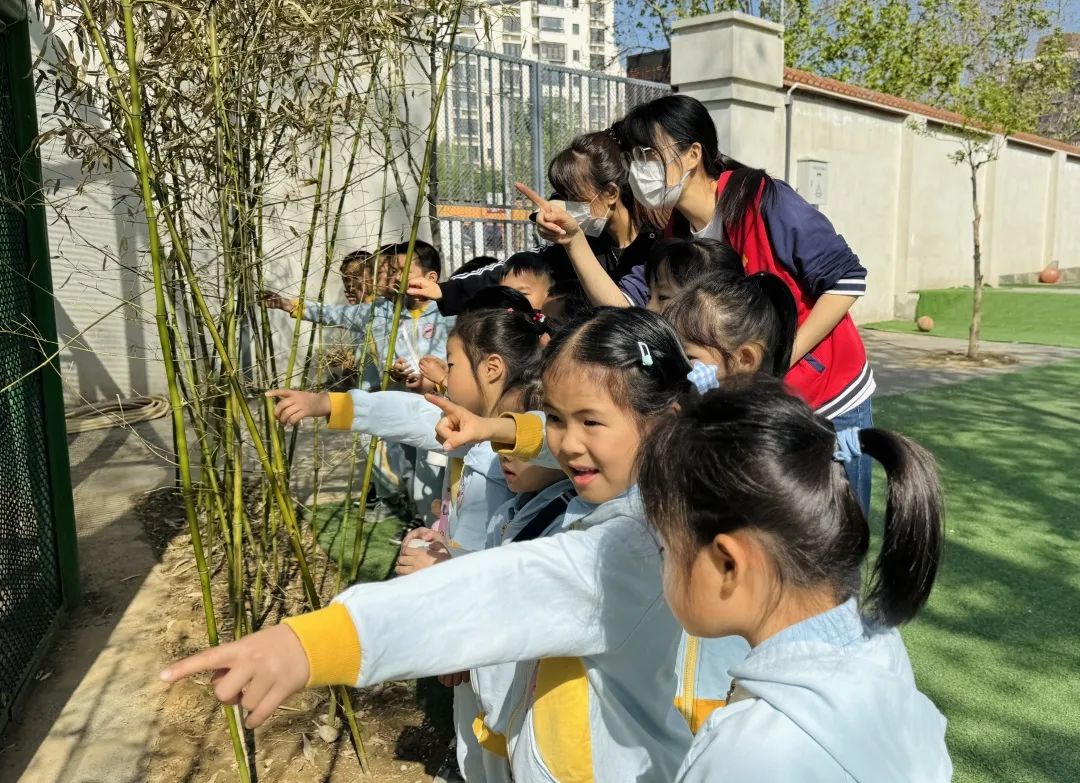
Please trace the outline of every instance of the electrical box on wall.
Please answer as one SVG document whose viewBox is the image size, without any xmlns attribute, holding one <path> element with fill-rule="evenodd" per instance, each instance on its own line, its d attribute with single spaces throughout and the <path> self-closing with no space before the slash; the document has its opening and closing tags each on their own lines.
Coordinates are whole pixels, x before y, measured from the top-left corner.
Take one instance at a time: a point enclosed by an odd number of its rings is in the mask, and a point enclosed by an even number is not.
<svg viewBox="0 0 1080 783">
<path fill-rule="evenodd" d="M 814 159 L 799 159 L 797 163 L 796 191 L 812 205 L 819 207 L 827 204 L 828 188 L 828 162 Z"/>
</svg>

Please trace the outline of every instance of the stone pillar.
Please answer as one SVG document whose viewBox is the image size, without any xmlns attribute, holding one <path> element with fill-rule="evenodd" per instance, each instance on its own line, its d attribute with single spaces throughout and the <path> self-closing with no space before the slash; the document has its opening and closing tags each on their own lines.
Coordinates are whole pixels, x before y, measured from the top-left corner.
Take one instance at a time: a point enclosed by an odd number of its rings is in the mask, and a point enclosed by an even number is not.
<svg viewBox="0 0 1080 783">
<path fill-rule="evenodd" d="M 679 92 L 696 98 L 707 106 L 717 127 L 720 151 L 748 165 L 765 168 L 774 176 L 783 178 L 785 161 L 785 121 L 783 83 L 783 26 L 738 12 L 727 12 L 681 20 L 674 25 L 671 41 L 671 84 Z"/>
</svg>

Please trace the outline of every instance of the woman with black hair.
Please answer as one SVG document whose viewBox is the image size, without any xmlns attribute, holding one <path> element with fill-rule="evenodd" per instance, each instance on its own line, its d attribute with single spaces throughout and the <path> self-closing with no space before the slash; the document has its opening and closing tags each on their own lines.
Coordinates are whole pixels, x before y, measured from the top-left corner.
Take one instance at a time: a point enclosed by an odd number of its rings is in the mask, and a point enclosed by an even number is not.
<svg viewBox="0 0 1080 783">
<path fill-rule="evenodd" d="M 630 185 L 637 202 L 667 224 L 670 215 L 673 233 L 724 240 L 742 255 L 747 272 L 768 272 L 784 279 L 798 302 L 798 326 L 786 383 L 839 430 L 872 426 L 871 396 L 876 386 L 862 341 L 848 310 L 866 290 L 866 269 L 825 216 L 800 197 L 789 185 L 728 157 L 718 149 L 716 129 L 705 106 L 694 98 L 676 93 L 637 107 L 613 127 L 624 150 Z M 869 505 L 871 464 L 864 456 L 847 464 L 848 472 L 864 510 Z"/>
<path fill-rule="evenodd" d="M 642 219 L 629 186 L 618 140 L 611 129 L 577 136 L 567 148 L 554 157 L 549 165 L 548 176 L 555 193 L 556 204 L 578 218 L 581 224 L 581 242 L 588 249 L 591 265 L 582 281 L 588 291 L 590 274 L 594 274 L 614 292 L 614 301 L 596 302 L 602 304 L 645 306 L 650 295 L 644 277 L 644 264 L 655 242 L 662 238 L 660 230 Z M 480 289 L 501 283 L 504 271 L 503 264 L 493 264 L 437 283 L 420 280 L 408 293 L 437 301 L 440 311 L 445 315 L 457 314 L 464 303 Z M 543 261 L 552 270 L 556 286 L 582 275 L 581 270 L 562 244 L 554 243 L 539 250 Z M 537 224 L 542 237 L 549 240 L 542 224 L 538 219 Z"/>
</svg>

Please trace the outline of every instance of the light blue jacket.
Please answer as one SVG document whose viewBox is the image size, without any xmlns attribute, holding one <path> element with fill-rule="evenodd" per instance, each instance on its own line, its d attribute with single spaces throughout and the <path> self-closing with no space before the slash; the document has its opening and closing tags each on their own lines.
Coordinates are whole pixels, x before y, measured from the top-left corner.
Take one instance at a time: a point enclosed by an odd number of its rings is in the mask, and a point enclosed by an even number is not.
<svg viewBox="0 0 1080 783">
<path fill-rule="evenodd" d="M 514 543 L 460 558 L 388 582 L 357 585 L 336 598 L 348 612 L 362 651 L 357 687 L 514 661 L 528 662 L 509 695 L 508 744 L 515 783 L 557 783 L 580 780 L 670 783 L 690 744 L 691 734 L 672 704 L 676 684 L 673 667 L 680 628 L 662 598 L 660 547 L 644 520 L 637 489 L 595 508 L 576 498 L 564 517 L 565 531 L 531 541 Z M 425 611 L 433 596 L 468 590 L 468 600 L 448 602 L 419 623 L 402 623 L 401 618 Z"/>
<path fill-rule="evenodd" d="M 450 499 L 449 518 L 449 536 L 458 546 L 467 551 L 482 550 L 486 543 L 488 525 L 495 512 L 512 497 L 497 457 L 489 443 L 480 443 L 450 454 L 451 460 L 463 461 L 456 495 Z M 428 452 L 442 452 L 442 447 L 435 435 L 435 428 L 442 414 L 440 409 L 418 394 L 408 392 L 351 390 L 349 394 L 353 405 L 352 429 L 377 436 L 388 441 L 415 447 L 424 455 Z M 431 483 L 440 470 L 431 466 L 425 457 L 423 479 Z M 456 469 L 453 461 L 446 473 L 447 483 L 451 481 Z M 441 481 L 432 496 L 441 497 L 445 488 Z M 417 478 L 421 480 L 421 465 L 417 465 Z"/>
<path fill-rule="evenodd" d="M 385 362 L 394 305 L 392 300 L 380 297 L 371 302 L 352 305 L 327 305 L 315 302 L 305 302 L 303 320 L 346 328 L 356 341 L 357 361 L 364 358 L 364 366 L 361 375 L 361 389 L 371 390 L 380 388 L 382 370 Z M 431 354 L 445 360 L 447 339 L 456 319 L 441 315 L 435 302 L 429 302 L 416 319 L 408 310 L 402 310 L 395 347 L 395 356 L 406 360 L 415 365 L 421 357 Z M 365 351 L 364 342 L 369 322 L 371 327 L 371 342 Z M 417 352 L 414 358 L 410 346 Z"/>
<path fill-rule="evenodd" d="M 792 783 L 948 783 L 953 770 L 944 741 L 946 721 L 932 702 L 917 689 L 904 645 L 896 629 L 884 629 L 865 623 L 853 598 L 841 606 L 792 626 L 753 649 L 744 661 L 731 669 L 737 686 L 727 707 L 714 711 L 697 735 L 679 773 L 678 783 Z"/>
</svg>

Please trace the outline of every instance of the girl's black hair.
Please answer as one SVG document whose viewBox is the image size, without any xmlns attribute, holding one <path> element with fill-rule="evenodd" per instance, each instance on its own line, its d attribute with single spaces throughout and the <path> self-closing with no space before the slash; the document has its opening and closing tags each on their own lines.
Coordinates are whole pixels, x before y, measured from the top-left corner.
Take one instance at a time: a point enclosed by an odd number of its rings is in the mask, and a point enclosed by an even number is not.
<svg viewBox="0 0 1080 783">
<path fill-rule="evenodd" d="M 461 308 L 459 315 L 473 311 L 494 309 L 505 310 L 512 310 L 526 315 L 531 318 L 535 316 L 536 312 L 527 298 L 520 291 L 501 285 L 485 287 L 476 292 Z M 537 324 L 542 324 L 544 319 L 536 319 Z"/>
<path fill-rule="evenodd" d="M 349 267 L 354 264 L 358 264 L 369 265 L 374 257 L 372 253 L 366 250 L 360 249 L 351 252 L 343 257 L 339 265 L 339 272 L 346 273 Z"/>
<path fill-rule="evenodd" d="M 647 284 L 651 289 L 656 282 L 661 270 L 665 269 L 673 283 L 680 288 L 690 286 L 698 279 L 712 272 L 727 272 L 731 274 L 742 274 L 744 269 L 740 254 L 724 241 L 706 238 L 666 239 L 655 244 L 647 257 L 644 271 Z"/>
<path fill-rule="evenodd" d="M 735 384 L 686 400 L 679 414 L 660 421 L 648 435 L 638 457 L 638 480 L 647 517 L 673 555 L 686 564 L 718 535 L 743 530 L 755 533 L 773 558 L 781 585 L 802 588 L 831 586 L 839 603 L 859 592 L 859 568 L 869 549 L 870 529 L 841 464 L 833 458 L 838 444 L 832 424 L 785 391 L 778 379 L 761 378 L 752 384 Z M 861 450 L 884 465 L 889 480 L 883 542 L 863 609 L 878 621 L 892 627 L 910 620 L 927 601 L 938 569 L 942 547 L 942 496 L 934 460 L 926 450 L 904 437 L 875 428 L 860 431 Z"/>
<path fill-rule="evenodd" d="M 601 192 L 610 185 L 614 185 L 619 189 L 620 200 L 630 213 L 632 221 L 637 221 L 634 197 L 630 189 L 627 170 L 622 161 L 622 151 L 617 137 L 610 129 L 576 136 L 568 146 L 551 160 L 548 170 L 548 179 L 554 189 L 563 199 L 588 201 L 593 195 Z"/>
<path fill-rule="evenodd" d="M 640 308 L 601 307 L 592 313 L 574 317 L 552 339 L 545 352 L 542 373 L 546 387 L 571 364 L 581 365 L 585 371 L 598 376 L 618 406 L 631 411 L 639 422 L 670 411 L 682 393 L 690 387 L 686 377 L 691 367 L 671 326 L 659 315 Z"/>
<path fill-rule="evenodd" d="M 502 358 L 507 370 L 507 377 L 504 384 L 504 393 L 524 387 L 539 378 L 543 351 L 540 337 L 547 332 L 547 327 L 528 304 L 525 308 L 503 307 L 470 307 L 459 314 L 450 335 L 460 339 L 474 373 L 484 357 L 496 354 Z M 469 301 L 471 306 L 484 291 L 480 292 Z M 518 292 L 506 289 L 519 296 Z"/>
<path fill-rule="evenodd" d="M 797 313 L 795 300 L 788 287 L 780 278 L 765 272 L 747 276 L 741 273 L 719 272 L 701 277 L 673 298 L 665 308 L 663 314 L 672 324 L 682 341 L 718 351 L 725 357 L 729 374 L 733 368 L 734 352 L 742 345 L 755 342 L 761 345 L 764 353 L 761 371 L 782 378 L 788 370 L 797 326 Z"/>
<path fill-rule="evenodd" d="M 724 224 L 729 231 L 738 226 L 760 192 L 765 200 L 772 194 L 772 181 L 764 170 L 748 167 L 719 151 L 716 128 L 705 106 L 695 98 L 682 94 L 671 94 L 638 106 L 613 126 L 623 151 L 629 152 L 636 147 L 662 148 L 666 142 L 658 135 L 661 130 L 674 142 L 679 152 L 684 153 L 695 141 L 701 145 L 704 171 L 712 179 L 717 179 L 722 173 L 731 172 L 731 176 L 716 206 Z"/>
</svg>

